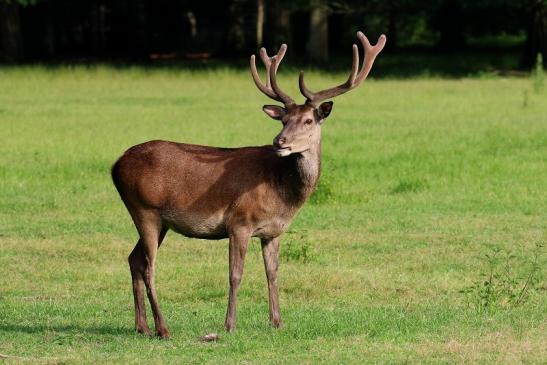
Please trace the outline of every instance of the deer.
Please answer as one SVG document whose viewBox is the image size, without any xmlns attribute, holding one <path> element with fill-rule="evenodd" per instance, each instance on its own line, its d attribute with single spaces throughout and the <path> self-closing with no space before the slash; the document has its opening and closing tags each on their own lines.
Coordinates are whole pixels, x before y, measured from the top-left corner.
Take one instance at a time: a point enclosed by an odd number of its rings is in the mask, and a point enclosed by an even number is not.
<svg viewBox="0 0 547 365">
<path fill-rule="evenodd" d="M 229 282 L 228 304 L 224 325 L 226 332 L 235 331 L 237 294 L 241 283 L 246 252 L 251 238 L 257 236 L 260 240 L 268 288 L 269 308 L 269 321 L 276 329 L 283 325 L 280 313 L 277 280 L 280 244 L 280 237 L 300 209 L 314 191 L 318 183 L 321 169 L 321 128 L 326 118 L 331 114 L 334 102 L 328 100 L 354 89 L 366 79 L 376 58 L 386 43 L 386 35 L 381 35 L 374 47 L 361 31 L 356 35 L 364 49 L 364 62 L 359 70 L 359 51 L 357 45 L 353 44 L 353 60 L 350 74 L 347 81 L 337 86 L 316 92 L 307 88 L 302 70 L 299 76 L 299 90 L 306 99 L 304 104 L 298 104 L 281 89 L 277 81 L 277 71 L 287 49 L 286 43 L 282 45 L 276 55 L 269 57 L 265 49 L 261 48 L 259 53 L 266 70 L 266 82 L 262 82 L 258 73 L 254 54 L 250 59 L 251 76 L 256 86 L 264 95 L 284 105 L 264 105 L 262 109 L 271 118 L 281 122 L 282 128 L 271 144 L 257 147 L 223 148 L 155 140 L 136 145 L 128 149 L 114 164 L 111 171 L 113 182 L 135 225 L 139 238 L 128 258 L 131 276 L 135 311 L 135 331 L 152 336 L 147 323 L 144 294 L 144 287 L 153 313 L 156 336 L 169 339 L 169 332 L 159 305 L 155 284 L 156 260 L 158 250 L 168 230 L 172 230 L 186 237 L 215 240 L 228 238 Z"/>
</svg>

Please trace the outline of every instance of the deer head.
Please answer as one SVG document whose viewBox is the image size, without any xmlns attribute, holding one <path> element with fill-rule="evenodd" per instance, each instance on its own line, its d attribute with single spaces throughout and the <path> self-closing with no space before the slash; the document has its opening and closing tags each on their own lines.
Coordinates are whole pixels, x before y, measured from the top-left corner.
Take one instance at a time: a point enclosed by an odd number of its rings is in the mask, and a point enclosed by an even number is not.
<svg viewBox="0 0 547 365">
<path fill-rule="evenodd" d="M 386 35 L 381 35 L 376 45 L 372 46 L 363 32 L 358 32 L 357 37 L 364 48 L 365 58 L 362 66 L 359 71 L 359 54 L 357 45 L 353 44 L 353 61 L 350 75 L 345 83 L 334 87 L 317 92 L 310 91 L 305 84 L 303 71 L 300 72 L 299 87 L 302 95 L 306 97 L 305 104 L 297 105 L 293 99 L 281 90 L 276 80 L 277 70 L 287 50 L 286 44 L 282 45 L 275 56 L 269 57 L 265 49 L 261 48 L 259 54 L 266 68 L 266 84 L 262 83 L 258 74 L 255 62 L 255 55 L 251 55 L 250 64 L 251 72 L 254 82 L 260 91 L 272 99 L 284 104 L 284 106 L 272 105 L 263 106 L 264 112 L 273 119 L 280 120 L 283 125 L 281 132 L 274 138 L 273 143 L 277 154 L 282 157 L 295 153 L 305 152 L 314 146 L 320 145 L 321 125 L 330 114 L 333 107 L 333 101 L 326 101 L 357 87 L 367 78 L 376 57 L 386 44 Z"/>
</svg>

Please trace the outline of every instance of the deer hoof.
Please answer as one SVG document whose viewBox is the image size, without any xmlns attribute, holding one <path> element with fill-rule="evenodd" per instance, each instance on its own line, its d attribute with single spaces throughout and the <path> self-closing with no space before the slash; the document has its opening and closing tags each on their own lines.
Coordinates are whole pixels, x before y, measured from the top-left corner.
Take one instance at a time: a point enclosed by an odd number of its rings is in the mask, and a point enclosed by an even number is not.
<svg viewBox="0 0 547 365">
<path fill-rule="evenodd" d="M 164 328 L 157 331 L 157 335 L 160 339 L 164 340 L 168 340 L 170 336 L 168 330 Z"/>
<path fill-rule="evenodd" d="M 226 322 L 224 326 L 225 330 L 230 333 L 230 332 L 234 332 L 235 330 L 235 324 Z"/>
<path fill-rule="evenodd" d="M 277 319 L 275 320 L 271 320 L 271 325 L 275 328 L 282 328 L 284 327 L 283 323 L 281 319 Z"/>
<path fill-rule="evenodd" d="M 140 334 L 143 334 L 148 336 L 152 336 L 152 332 L 151 331 L 148 327 L 149 326 L 140 326 L 136 328 L 136 332 Z"/>
</svg>

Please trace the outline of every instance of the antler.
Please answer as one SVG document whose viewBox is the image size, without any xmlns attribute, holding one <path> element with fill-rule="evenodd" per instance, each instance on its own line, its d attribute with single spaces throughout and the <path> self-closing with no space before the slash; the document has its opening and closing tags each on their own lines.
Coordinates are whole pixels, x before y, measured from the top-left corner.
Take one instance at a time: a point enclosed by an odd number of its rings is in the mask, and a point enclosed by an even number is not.
<svg viewBox="0 0 547 365">
<path fill-rule="evenodd" d="M 250 66 L 253 79 L 255 84 L 259 90 L 269 97 L 280 102 L 281 102 L 287 106 L 295 104 L 295 101 L 281 90 L 276 81 L 277 69 L 283 58 L 287 49 L 286 44 L 282 44 L 277 54 L 273 57 L 269 57 L 264 47 L 260 49 L 260 56 L 266 68 L 267 77 L 266 84 L 262 83 L 258 74 L 255 62 L 255 55 L 252 55 L 250 59 Z"/>
<path fill-rule="evenodd" d="M 345 93 L 358 86 L 367 78 L 376 57 L 384 47 L 386 42 L 386 36 L 382 34 L 379 38 L 376 45 L 372 46 L 365 35 L 360 31 L 356 33 L 359 40 L 360 40 L 365 52 L 365 58 L 361 69 L 358 73 L 359 59 L 358 46 L 353 44 L 353 60 L 351 72 L 347 81 L 342 84 L 329 89 L 323 90 L 315 93 L 311 91 L 305 86 L 304 79 L 304 72 L 300 71 L 299 82 L 299 87 L 302 94 L 307 98 L 306 103 L 316 106 L 323 101 Z"/>
</svg>

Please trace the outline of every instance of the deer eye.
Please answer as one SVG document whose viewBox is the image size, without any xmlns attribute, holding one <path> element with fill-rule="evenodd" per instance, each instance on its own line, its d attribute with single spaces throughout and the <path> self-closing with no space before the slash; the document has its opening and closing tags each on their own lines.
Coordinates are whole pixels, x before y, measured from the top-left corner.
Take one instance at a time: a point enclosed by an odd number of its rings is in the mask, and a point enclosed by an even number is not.
<svg viewBox="0 0 547 365">
<path fill-rule="evenodd" d="M 308 125 L 312 123 L 314 121 L 311 119 L 307 119 L 305 122 L 306 125 Z"/>
</svg>

